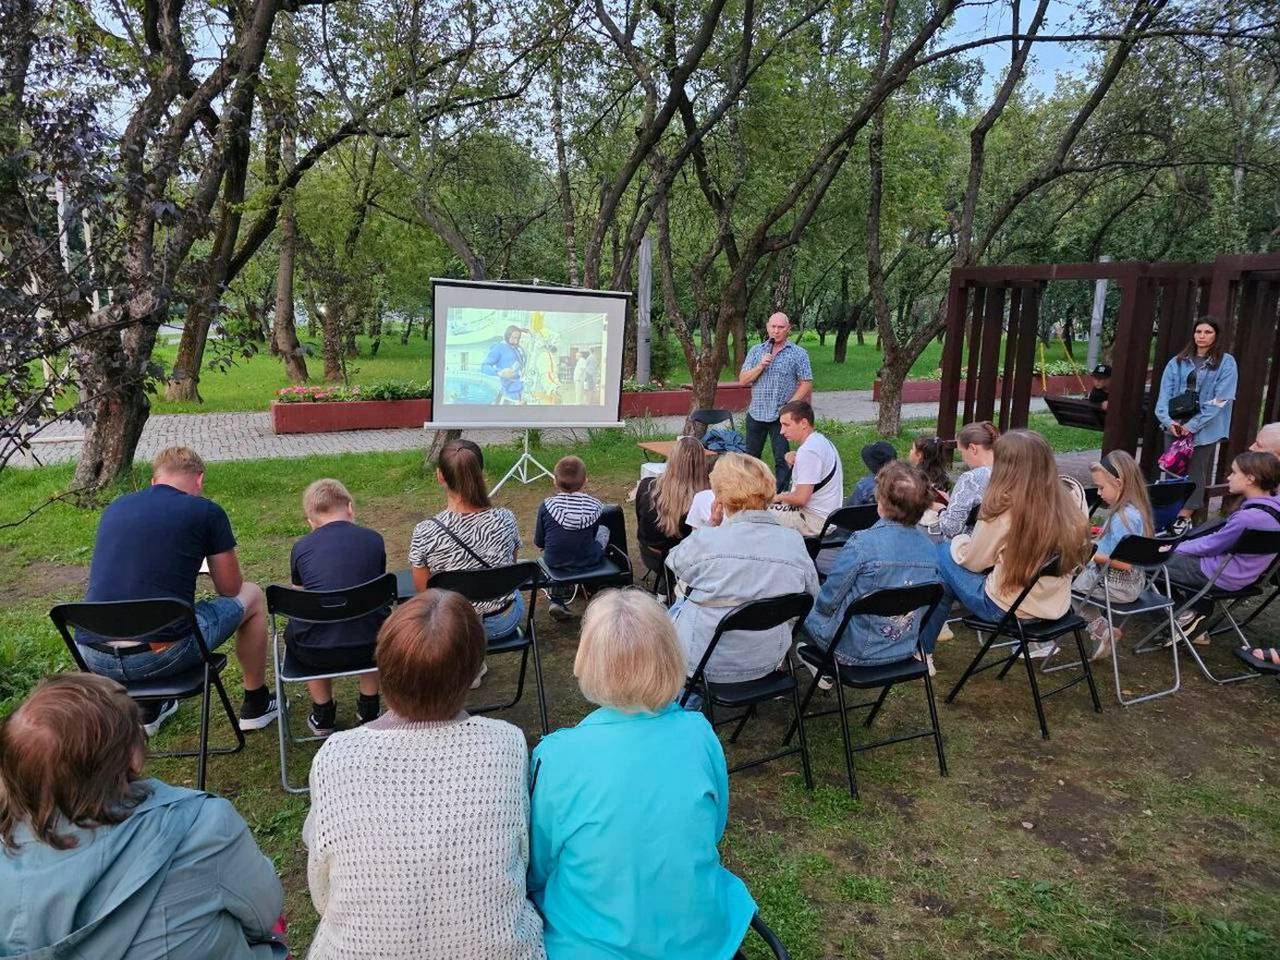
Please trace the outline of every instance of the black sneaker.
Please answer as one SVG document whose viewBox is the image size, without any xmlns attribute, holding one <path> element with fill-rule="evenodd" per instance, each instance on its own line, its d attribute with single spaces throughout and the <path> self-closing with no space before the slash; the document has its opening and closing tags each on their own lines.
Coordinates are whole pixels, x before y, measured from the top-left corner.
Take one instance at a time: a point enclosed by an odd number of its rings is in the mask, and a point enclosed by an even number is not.
<svg viewBox="0 0 1280 960">
<path fill-rule="evenodd" d="M 380 697 L 377 693 L 369 697 L 362 694 L 358 698 L 356 712 L 356 725 L 359 726 L 377 719 L 380 714 Z"/>
<path fill-rule="evenodd" d="M 240 712 L 239 727 L 242 731 L 250 731 L 264 728 L 276 720 L 278 713 L 278 705 L 275 697 L 270 695 L 265 687 L 257 691 L 246 691 Z"/>
<path fill-rule="evenodd" d="M 158 702 L 139 704 L 143 728 L 148 737 L 154 736 L 166 720 L 178 711 L 178 701 L 171 699 Z"/>
<path fill-rule="evenodd" d="M 313 734 L 319 737 L 327 737 L 336 730 L 336 700 L 331 700 L 322 704 L 314 704 L 307 720 L 307 725 Z"/>
</svg>

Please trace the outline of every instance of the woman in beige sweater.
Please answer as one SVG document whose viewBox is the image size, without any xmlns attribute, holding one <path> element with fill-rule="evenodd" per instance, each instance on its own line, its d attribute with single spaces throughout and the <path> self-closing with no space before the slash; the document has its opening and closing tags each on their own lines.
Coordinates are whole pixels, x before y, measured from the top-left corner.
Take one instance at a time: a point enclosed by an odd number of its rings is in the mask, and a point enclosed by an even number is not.
<svg viewBox="0 0 1280 960">
<path fill-rule="evenodd" d="M 1088 522 L 1059 479 L 1051 447 L 1039 433 L 1017 429 L 1003 435 L 995 442 L 992 472 L 974 531 L 938 545 L 938 572 L 945 589 L 943 600 L 921 630 L 921 644 L 930 658 L 939 633 L 957 600 L 975 616 L 994 621 L 1002 619 L 1047 559 L 1056 553 L 1060 558 L 1061 576 L 1040 578 L 1018 609 L 1017 616 L 1024 619 L 1057 619 L 1069 612 L 1071 573 L 1088 558 Z"/>
</svg>

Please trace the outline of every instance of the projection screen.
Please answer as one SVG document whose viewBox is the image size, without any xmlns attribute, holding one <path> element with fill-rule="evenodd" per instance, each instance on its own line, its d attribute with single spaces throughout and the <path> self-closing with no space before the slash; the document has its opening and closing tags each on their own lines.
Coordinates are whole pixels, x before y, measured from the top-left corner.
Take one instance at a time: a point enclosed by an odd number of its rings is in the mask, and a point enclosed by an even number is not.
<svg viewBox="0 0 1280 960">
<path fill-rule="evenodd" d="M 434 324 L 432 426 L 443 428 L 486 427 L 599 426 L 619 423 L 624 321 L 630 293 L 432 278 Z"/>
</svg>

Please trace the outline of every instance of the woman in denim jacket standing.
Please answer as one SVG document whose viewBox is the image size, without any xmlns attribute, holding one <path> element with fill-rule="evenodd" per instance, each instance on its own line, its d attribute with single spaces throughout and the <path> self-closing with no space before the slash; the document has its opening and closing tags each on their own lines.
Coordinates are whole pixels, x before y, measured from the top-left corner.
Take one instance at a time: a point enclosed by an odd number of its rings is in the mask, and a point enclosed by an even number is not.
<svg viewBox="0 0 1280 960">
<path fill-rule="evenodd" d="M 669 611 L 686 656 L 688 674 L 696 669 L 721 619 L 743 602 L 801 592 L 813 595 L 818 591 L 817 573 L 799 532 L 781 525 L 768 507 L 774 496 L 775 479 L 761 459 L 729 452 L 719 457 L 709 477 L 716 504 L 713 515 L 723 515 L 718 525 L 699 528 L 669 553 L 666 566 L 677 579 L 682 598 Z M 729 631 L 721 639 L 705 670 L 707 681 L 729 683 L 759 679 L 774 670 L 790 648 L 792 629 L 785 624 L 768 631 Z"/>
<path fill-rule="evenodd" d="M 938 581 L 935 546 L 916 525 L 932 500 L 932 489 L 921 470 L 897 460 L 885 466 L 876 477 L 876 501 L 880 519 L 869 529 L 853 534 L 840 551 L 812 609 L 801 627 L 801 639 L 827 651 L 850 604 L 875 590 Z M 855 617 L 838 640 L 837 661 L 852 665 L 873 665 L 900 661 L 915 653 L 922 610 L 903 617 L 889 618 L 874 616 Z"/>
<path fill-rule="evenodd" d="M 1195 491 L 1180 512 L 1173 532 L 1181 533 L 1190 528 L 1192 514 L 1203 507 L 1215 451 L 1219 442 L 1228 436 L 1237 385 L 1237 363 L 1226 351 L 1218 321 L 1207 317 L 1196 322 L 1191 341 L 1166 366 L 1163 372 L 1155 413 L 1166 434 L 1166 448 L 1180 437 L 1191 436 L 1194 443 L 1194 452 L 1186 476 L 1197 484 Z"/>
</svg>

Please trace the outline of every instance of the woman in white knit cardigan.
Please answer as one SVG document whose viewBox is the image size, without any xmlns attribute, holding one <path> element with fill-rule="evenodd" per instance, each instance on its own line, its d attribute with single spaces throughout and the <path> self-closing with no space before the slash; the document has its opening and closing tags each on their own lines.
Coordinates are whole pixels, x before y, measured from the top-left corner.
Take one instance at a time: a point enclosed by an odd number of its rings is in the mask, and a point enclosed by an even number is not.
<svg viewBox="0 0 1280 960">
<path fill-rule="evenodd" d="M 331 736 L 314 759 L 310 775 L 312 805 L 302 835 L 309 852 L 308 877 L 313 903 L 321 918 L 308 956 L 313 960 L 341 960 L 376 957 L 386 960 L 544 960 L 542 922 L 526 895 L 529 808 L 526 743 L 521 731 L 509 723 L 463 713 L 466 693 L 484 660 L 484 631 L 472 605 L 456 593 L 430 589 L 396 609 L 379 631 L 376 656 L 388 713 L 358 729 Z"/>
</svg>

